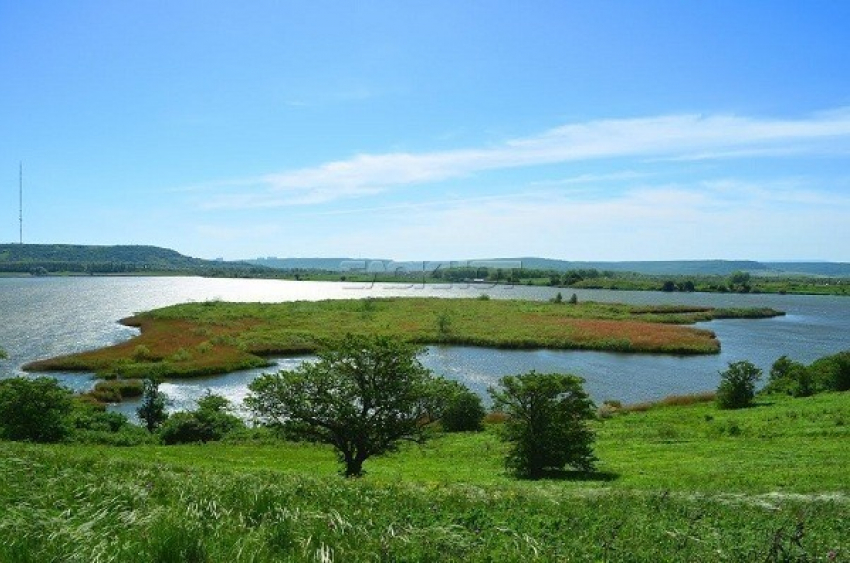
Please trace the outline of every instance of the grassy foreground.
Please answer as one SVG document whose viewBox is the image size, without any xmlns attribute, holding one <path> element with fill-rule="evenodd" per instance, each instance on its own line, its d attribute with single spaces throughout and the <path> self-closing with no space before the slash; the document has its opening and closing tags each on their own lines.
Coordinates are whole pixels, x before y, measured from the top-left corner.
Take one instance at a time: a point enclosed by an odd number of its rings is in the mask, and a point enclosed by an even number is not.
<svg viewBox="0 0 850 563">
<path fill-rule="evenodd" d="M 136 315 L 121 322 L 141 329 L 141 335 L 121 344 L 98 350 L 35 362 L 24 367 L 30 371 L 75 370 L 117 374 L 125 377 L 202 375 L 265 366 L 265 356 L 316 352 L 326 342 L 338 339 L 348 333 L 385 335 L 420 344 L 450 344 L 508 348 L 548 348 L 682 354 L 718 353 L 720 344 L 711 331 L 681 325 L 721 318 L 763 318 L 782 314 L 768 309 L 733 310 L 678 306 L 639 306 L 590 302 L 574 304 L 511 300 L 412 298 L 389 298 L 268 304 L 208 302 L 177 305 Z"/>
<path fill-rule="evenodd" d="M 480 434 L 440 435 L 424 447 L 410 446 L 391 456 L 367 462 L 368 476 L 357 481 L 337 477 L 338 466 L 328 448 L 302 444 L 209 444 L 201 446 L 112 448 L 74 445 L 52 446 L 0 443 L 0 561 L 253 561 L 845 561 L 850 559 L 850 502 L 846 469 L 850 464 L 850 395 L 833 393 L 805 399 L 778 398 L 743 411 L 719 411 L 709 404 L 654 408 L 597 421 L 600 472 L 595 475 L 564 475 L 563 479 L 532 482 L 517 481 L 501 472 L 502 447 L 492 428 Z"/>
</svg>

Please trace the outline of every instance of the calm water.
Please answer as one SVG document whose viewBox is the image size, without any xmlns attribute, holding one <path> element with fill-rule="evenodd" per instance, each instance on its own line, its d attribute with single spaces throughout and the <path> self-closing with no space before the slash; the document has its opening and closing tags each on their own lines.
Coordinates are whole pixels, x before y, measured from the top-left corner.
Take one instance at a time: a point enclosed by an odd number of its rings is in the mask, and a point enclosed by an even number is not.
<svg viewBox="0 0 850 563">
<path fill-rule="evenodd" d="M 717 334 L 723 347 L 720 355 L 687 357 L 571 351 L 508 351 L 458 347 L 430 347 L 422 362 L 436 372 L 459 380 L 483 394 L 502 375 L 529 371 L 567 371 L 583 376 L 594 400 L 615 399 L 631 402 L 659 398 L 669 394 L 714 389 L 718 383 L 718 373 L 731 361 L 748 359 L 765 369 L 782 354 L 803 362 L 850 348 L 850 297 L 701 294 L 669 294 L 653 292 L 619 292 L 600 290 L 575 290 L 580 301 L 616 301 L 632 303 L 672 303 L 730 307 L 770 307 L 788 312 L 787 316 L 762 320 L 721 320 L 703 324 Z M 394 296 L 474 297 L 485 293 L 494 298 L 551 299 L 558 290 L 549 288 L 470 286 L 377 285 L 373 287 L 345 283 L 189 278 L 133 278 L 77 277 L 73 278 L 0 278 L 0 344 L 11 356 L 0 362 L 0 378 L 21 375 L 20 366 L 35 359 L 84 350 L 122 341 L 136 334 L 136 330 L 118 325 L 117 320 L 137 312 L 182 302 L 211 300 L 268 302 Z M 163 384 L 163 389 L 173 400 L 173 408 L 192 408 L 195 399 L 208 388 L 237 402 L 245 396 L 247 383 L 264 370 L 258 370 Z M 94 385 L 88 374 L 53 374 L 65 384 L 79 391 Z M 280 359 L 281 367 L 292 368 L 303 358 Z M 133 404 L 124 404 L 120 410 L 132 412 Z M 559 290 L 568 296 L 573 290 Z"/>
</svg>

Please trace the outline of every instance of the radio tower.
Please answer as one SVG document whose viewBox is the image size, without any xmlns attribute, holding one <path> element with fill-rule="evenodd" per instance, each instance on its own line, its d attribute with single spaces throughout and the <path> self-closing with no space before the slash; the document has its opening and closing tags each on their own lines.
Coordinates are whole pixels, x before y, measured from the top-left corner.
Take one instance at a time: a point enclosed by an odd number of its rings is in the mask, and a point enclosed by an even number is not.
<svg viewBox="0 0 850 563">
<path fill-rule="evenodd" d="M 23 245 L 23 214 L 22 210 L 23 208 L 22 167 L 22 160 L 19 164 L 19 234 L 20 244 Z"/>
</svg>

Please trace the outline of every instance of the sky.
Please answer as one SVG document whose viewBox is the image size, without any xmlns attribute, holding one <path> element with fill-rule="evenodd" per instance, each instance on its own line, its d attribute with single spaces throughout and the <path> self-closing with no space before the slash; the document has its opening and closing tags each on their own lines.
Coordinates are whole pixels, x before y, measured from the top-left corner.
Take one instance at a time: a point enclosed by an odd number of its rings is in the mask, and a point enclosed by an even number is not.
<svg viewBox="0 0 850 563">
<path fill-rule="evenodd" d="M 451 260 L 535 256 L 569 260 L 646 260 L 721 259 L 850 261 L 850 1 L 550 1 L 448 0 L 370 2 L 173 0 L 109 1 L 0 0 L 0 242 L 19 241 L 19 164 L 23 163 L 24 243 L 153 244 L 202 258 L 347 257 L 405 260 Z"/>
</svg>

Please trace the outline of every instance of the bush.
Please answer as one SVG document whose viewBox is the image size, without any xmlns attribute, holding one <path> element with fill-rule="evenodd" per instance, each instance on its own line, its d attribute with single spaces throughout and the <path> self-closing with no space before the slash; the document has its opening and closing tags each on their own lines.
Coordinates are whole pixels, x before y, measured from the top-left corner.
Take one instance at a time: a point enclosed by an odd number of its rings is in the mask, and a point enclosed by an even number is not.
<svg viewBox="0 0 850 563">
<path fill-rule="evenodd" d="M 442 414 L 441 423 L 444 430 L 448 432 L 473 431 L 479 431 L 483 429 L 483 420 L 486 414 L 480 396 L 464 387 L 449 399 Z"/>
<path fill-rule="evenodd" d="M 533 371 L 522 375 L 502 377 L 499 389 L 489 389 L 494 401 L 494 408 L 506 413 L 508 417 L 503 426 L 503 440 L 513 443 L 505 464 L 521 477 L 541 478 L 547 471 L 563 469 L 567 465 L 583 471 L 592 470 L 595 460 L 592 450 L 594 437 L 587 423 L 594 415 L 594 406 L 583 388 L 581 378 L 567 374 L 540 374 Z"/>
<path fill-rule="evenodd" d="M 72 408 L 72 392 L 63 387 L 53 378 L 43 377 L 32 379 L 21 377 L 16 377 L 0 381 L 0 437 L 8 440 L 42 442 L 57 442 L 67 437 L 71 430 L 68 416 Z"/>
<path fill-rule="evenodd" d="M 75 443 L 111 445 L 116 446 L 131 446 L 152 443 L 151 435 L 142 428 L 129 422 L 126 416 L 119 413 L 107 411 L 103 405 L 88 403 L 84 397 L 79 397 L 74 402 L 73 410 L 70 416 L 70 423 L 73 428 L 71 439 Z"/>
<path fill-rule="evenodd" d="M 198 402 L 198 408 L 194 411 L 174 413 L 164 422 L 159 431 L 160 439 L 167 445 L 186 443 L 217 441 L 221 439 L 230 432 L 246 427 L 241 419 L 229 413 L 230 403 L 226 398 L 208 392 Z"/>
<path fill-rule="evenodd" d="M 810 396 L 822 390 L 816 383 L 811 370 L 804 365 L 794 361 L 783 355 L 773 363 L 769 373 L 769 381 L 762 391 L 764 393 L 777 393 L 800 397 Z"/>
<path fill-rule="evenodd" d="M 721 382 L 717 390 L 717 395 L 716 399 L 718 407 L 722 409 L 737 409 L 751 406 L 755 393 L 755 385 L 762 375 L 762 371 L 749 361 L 732 362 L 725 371 L 720 372 Z"/>
<path fill-rule="evenodd" d="M 841 391 L 846 391 L 850 390 L 850 350 L 829 356 L 820 359 L 813 362 L 809 368 L 812 372 L 812 376 L 818 386 L 824 390 Z"/>
</svg>

